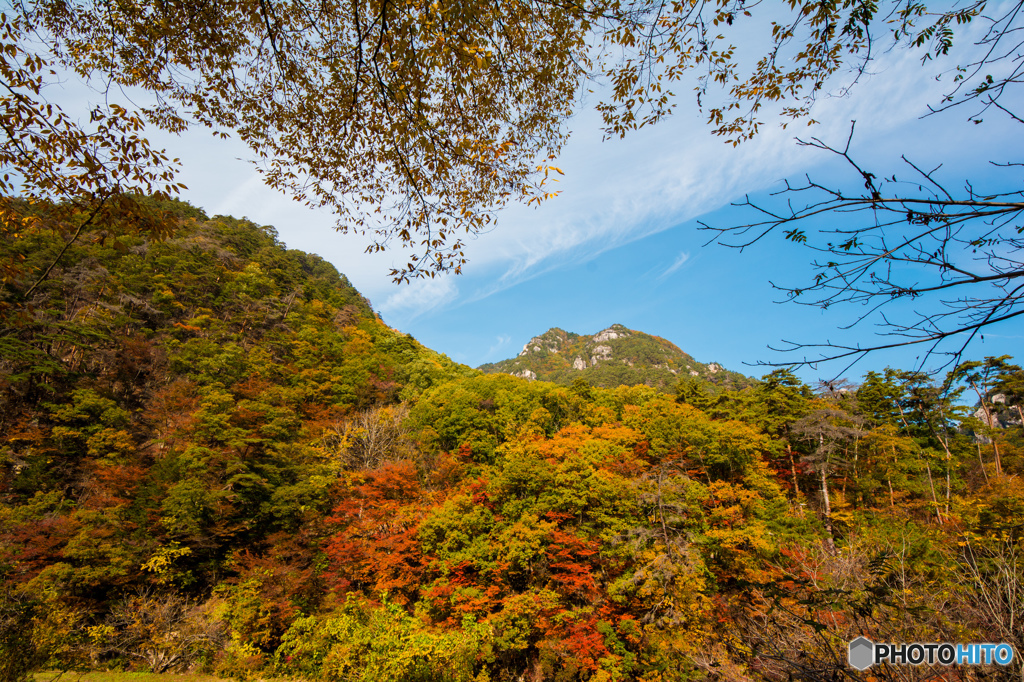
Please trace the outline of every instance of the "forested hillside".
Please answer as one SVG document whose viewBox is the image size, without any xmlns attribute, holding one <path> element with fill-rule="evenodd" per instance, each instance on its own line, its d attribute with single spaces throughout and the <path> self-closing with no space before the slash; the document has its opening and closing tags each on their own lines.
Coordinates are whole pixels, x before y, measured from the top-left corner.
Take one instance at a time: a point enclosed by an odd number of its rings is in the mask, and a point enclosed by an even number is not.
<svg viewBox="0 0 1024 682">
<path fill-rule="evenodd" d="M 701 364 L 667 340 L 615 324 L 593 335 L 583 335 L 554 328 L 530 340 L 517 357 L 483 365 L 479 369 L 488 373 L 506 373 L 521 377 L 569 385 L 579 378 L 594 386 L 607 387 L 642 384 L 670 391 L 674 391 L 680 380 L 736 390 L 752 384 L 747 377 L 724 368 L 716 363 Z"/>
<path fill-rule="evenodd" d="M 272 229 L 221 215 L 211 219 L 185 204 L 149 202 L 177 225 L 171 237 L 158 242 L 109 226 L 88 226 L 58 259 L 70 237 L 40 228 L 4 238 L 0 317 L 0 681 L 41 669 L 208 670 L 230 678 L 283 677 L 322 680 L 716 680 L 957 679 L 1020 679 L 1020 658 L 1009 668 L 876 667 L 861 673 L 846 665 L 846 643 L 862 635 L 879 642 L 1007 642 L 1023 652 L 1024 428 L 1024 373 L 1005 357 L 965 363 L 945 380 L 899 369 L 870 374 L 859 384 L 808 387 L 783 369 L 735 390 L 682 380 L 673 394 L 644 385 L 601 388 L 580 380 L 568 386 L 466 369 L 385 325 L 341 274 L 318 257 L 283 248 Z"/>
</svg>

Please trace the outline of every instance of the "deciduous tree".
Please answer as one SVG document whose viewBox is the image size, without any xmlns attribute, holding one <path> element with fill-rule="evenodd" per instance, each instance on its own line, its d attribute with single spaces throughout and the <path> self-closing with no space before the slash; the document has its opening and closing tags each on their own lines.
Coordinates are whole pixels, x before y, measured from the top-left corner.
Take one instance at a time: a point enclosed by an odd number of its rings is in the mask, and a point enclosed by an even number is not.
<svg viewBox="0 0 1024 682">
<path fill-rule="evenodd" d="M 196 123 L 221 135 L 233 133 L 249 145 L 267 183 L 308 204 L 335 211 L 340 229 L 373 232 L 375 252 L 399 244 L 413 249 L 408 262 L 391 273 L 398 281 L 461 269 L 465 235 L 480 232 L 494 220 L 494 211 L 510 201 L 534 202 L 550 196 L 551 163 L 568 136 L 567 118 L 580 107 L 582 90 L 596 80 L 607 84 L 598 106 L 607 135 L 619 135 L 662 119 L 677 105 L 673 85 L 690 86 L 715 133 L 736 144 L 759 133 L 765 106 L 775 103 L 786 121 L 810 117 L 814 101 L 827 91 L 846 91 L 868 70 L 884 34 L 893 34 L 891 46 L 917 48 L 925 58 L 951 52 L 958 27 L 981 17 L 987 3 L 977 0 L 959 9 L 931 11 L 922 3 L 794 0 L 771 6 L 737 0 L 589 0 L 583 3 L 522 0 L 497 4 L 475 2 L 309 2 L 305 0 L 240 0 L 199 5 L 188 1 L 106 3 L 93 0 L 19 0 L 3 23 L 5 163 L 15 171 L 0 187 L 4 192 L 79 201 L 95 208 L 140 189 L 174 192 L 173 163 L 146 142 L 141 129 L 147 123 L 177 133 Z M 118 88 L 142 89 L 150 103 L 130 108 L 108 103 L 94 109 L 89 125 L 78 124 L 45 99 L 50 66 L 72 70 L 110 94 Z M 1015 49 L 998 42 L 1017 27 L 1014 11 L 992 22 L 989 39 L 999 50 L 964 71 L 953 97 L 1003 109 L 1000 97 L 1016 83 L 1016 72 L 986 80 L 985 67 L 1003 56 L 1011 63 Z M 938 195 L 907 209 L 908 198 L 884 198 L 866 174 L 871 197 L 857 206 L 900 206 L 909 225 L 956 225 L 956 218 L 929 208 L 959 205 L 955 198 Z M 981 212 L 1014 210 L 987 196 L 970 196 L 966 204 Z M 765 38 L 766 53 L 744 62 L 734 46 Z M 53 160 L 44 167 L 33 160 L 41 156 Z"/>
</svg>

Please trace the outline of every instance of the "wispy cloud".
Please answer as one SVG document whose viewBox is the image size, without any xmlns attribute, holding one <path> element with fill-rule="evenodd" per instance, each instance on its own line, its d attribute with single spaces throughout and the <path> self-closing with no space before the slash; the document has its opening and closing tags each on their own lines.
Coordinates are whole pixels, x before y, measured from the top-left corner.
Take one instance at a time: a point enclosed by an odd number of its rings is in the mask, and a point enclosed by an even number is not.
<svg viewBox="0 0 1024 682">
<path fill-rule="evenodd" d="M 686 263 L 690 260 L 690 252 L 683 251 L 669 267 L 657 277 L 659 281 L 664 279 L 681 268 Z"/>
<path fill-rule="evenodd" d="M 451 276 L 444 276 L 434 279 L 418 280 L 400 288 L 388 297 L 380 307 L 381 312 L 400 315 L 406 320 L 414 319 L 422 314 L 449 302 L 458 296 L 459 290 Z"/>
<path fill-rule="evenodd" d="M 834 159 L 827 153 L 795 144 L 794 138 L 815 136 L 841 146 L 848 134 L 851 120 L 859 121 L 853 149 L 874 159 L 894 150 L 884 139 L 927 112 L 925 103 L 938 100 L 948 84 L 923 77 L 918 55 L 896 51 L 872 66 L 877 77 L 865 79 L 850 97 L 825 97 L 816 104 L 815 117 L 825 123 L 809 128 L 797 123 L 786 129 L 771 124 L 771 113 L 762 114 L 767 123 L 755 139 L 734 149 L 709 133 L 703 121 L 682 113 L 651 128 L 632 134 L 624 140 L 602 141 L 596 115 L 586 111 L 574 119 L 575 137 L 558 162 L 567 174 L 561 181 L 562 194 L 537 208 L 514 206 L 502 212 L 497 229 L 470 242 L 466 251 L 470 261 L 465 271 L 487 281 L 482 287 L 466 287 L 462 300 L 479 300 L 554 269 L 591 260 L 601 254 L 694 219 L 746 194 L 761 191 L 786 178 L 813 170 Z M 911 89 L 916 97 L 904 96 Z"/>
<path fill-rule="evenodd" d="M 485 357 L 488 359 L 495 357 L 499 351 L 500 351 L 510 344 L 512 340 L 510 335 L 500 335 L 496 337 L 496 343 L 491 346 L 487 351 Z"/>
<path fill-rule="evenodd" d="M 826 123 L 810 129 L 795 124 L 784 131 L 764 112 L 766 124 L 757 138 L 734 149 L 709 133 L 704 119 L 683 101 L 674 117 L 620 140 L 602 141 L 600 116 L 590 108 L 572 119 L 573 138 L 557 163 L 567 174 L 559 184 L 562 194 L 537 208 L 514 205 L 502 212 L 495 230 L 470 239 L 465 252 L 469 259 L 458 287 L 446 279 L 395 288 L 387 274 L 391 268 L 406 261 L 401 249 L 375 254 L 365 254 L 368 237 L 334 234 L 329 213 L 309 210 L 264 186 L 252 166 L 238 159 L 251 154 L 238 140 L 217 141 L 200 131 L 178 138 L 158 139 L 183 159 L 188 198 L 212 211 L 249 216 L 261 222 L 275 224 L 290 247 L 316 252 L 332 262 L 375 302 L 386 301 L 380 308 L 407 318 L 452 303 L 483 299 L 551 270 L 582 262 L 698 217 L 748 192 L 756 192 L 828 161 L 828 155 L 794 145 L 793 137 L 813 135 L 837 144 L 844 142 L 851 119 L 858 119 L 857 152 L 878 155 L 893 151 L 890 137 L 924 113 L 924 103 L 938 101 L 948 84 L 927 77 L 915 53 L 896 50 L 873 65 L 873 77 L 864 79 L 849 97 L 822 98 L 813 114 Z"/>
</svg>

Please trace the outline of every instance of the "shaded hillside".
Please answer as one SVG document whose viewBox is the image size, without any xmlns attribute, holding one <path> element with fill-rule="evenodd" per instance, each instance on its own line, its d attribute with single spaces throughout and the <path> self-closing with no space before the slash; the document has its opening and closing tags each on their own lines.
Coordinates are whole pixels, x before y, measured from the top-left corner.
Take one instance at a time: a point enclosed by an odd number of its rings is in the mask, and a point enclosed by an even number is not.
<svg viewBox="0 0 1024 682">
<path fill-rule="evenodd" d="M 623 385 L 647 385 L 671 392 L 682 378 L 689 377 L 724 388 L 734 389 L 752 385 L 753 380 L 716 363 L 700 363 L 667 340 L 616 324 L 593 335 L 582 335 L 553 328 L 529 341 L 517 357 L 480 366 L 485 373 L 505 373 L 521 377 L 570 385 L 578 378 L 583 378 L 593 386 L 612 387 Z"/>
<path fill-rule="evenodd" d="M 394 405 L 452 377 L 477 374 L 384 325 L 345 277 L 320 257 L 283 247 L 272 228 L 220 215 L 211 219 L 186 204 L 153 204 L 178 224 L 173 237 L 160 242 L 98 228 L 83 230 L 41 283 L 38 279 L 68 241 L 68 234 L 39 229 L 0 239 L 0 260 L 17 265 L 0 291 L 0 554 L 2 637 L 13 636 L 41 613 L 51 614 L 56 649 L 71 655 L 85 646 L 76 627 L 100 623 L 125 596 L 156 589 L 198 597 L 232 584 L 268 546 L 287 557 L 288 571 L 306 581 L 294 598 L 309 608 L 317 602 L 314 534 L 332 508 L 330 492 L 346 465 L 373 465 L 383 456 L 379 438 L 360 426 L 369 420 L 386 426 Z M 30 644 L 14 642 L 10 649 L 14 662 L 41 663 L 17 652 Z M 399 451 L 392 442 L 387 457 Z"/>
</svg>

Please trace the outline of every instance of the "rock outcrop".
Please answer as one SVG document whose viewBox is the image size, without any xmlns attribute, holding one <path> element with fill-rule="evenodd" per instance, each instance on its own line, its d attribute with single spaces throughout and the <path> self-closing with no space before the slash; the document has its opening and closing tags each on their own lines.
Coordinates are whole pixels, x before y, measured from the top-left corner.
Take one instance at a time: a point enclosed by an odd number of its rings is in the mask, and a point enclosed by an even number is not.
<svg viewBox="0 0 1024 682">
<path fill-rule="evenodd" d="M 571 385 L 575 379 L 584 378 L 593 385 L 608 386 L 645 384 L 672 391 L 682 375 L 725 386 L 738 387 L 752 383 L 749 378 L 726 369 L 717 363 L 701 364 L 667 340 L 616 324 L 591 335 L 582 335 L 554 328 L 529 340 L 517 357 L 481 366 L 484 372 L 501 372 L 532 380 L 542 380 Z"/>
</svg>

